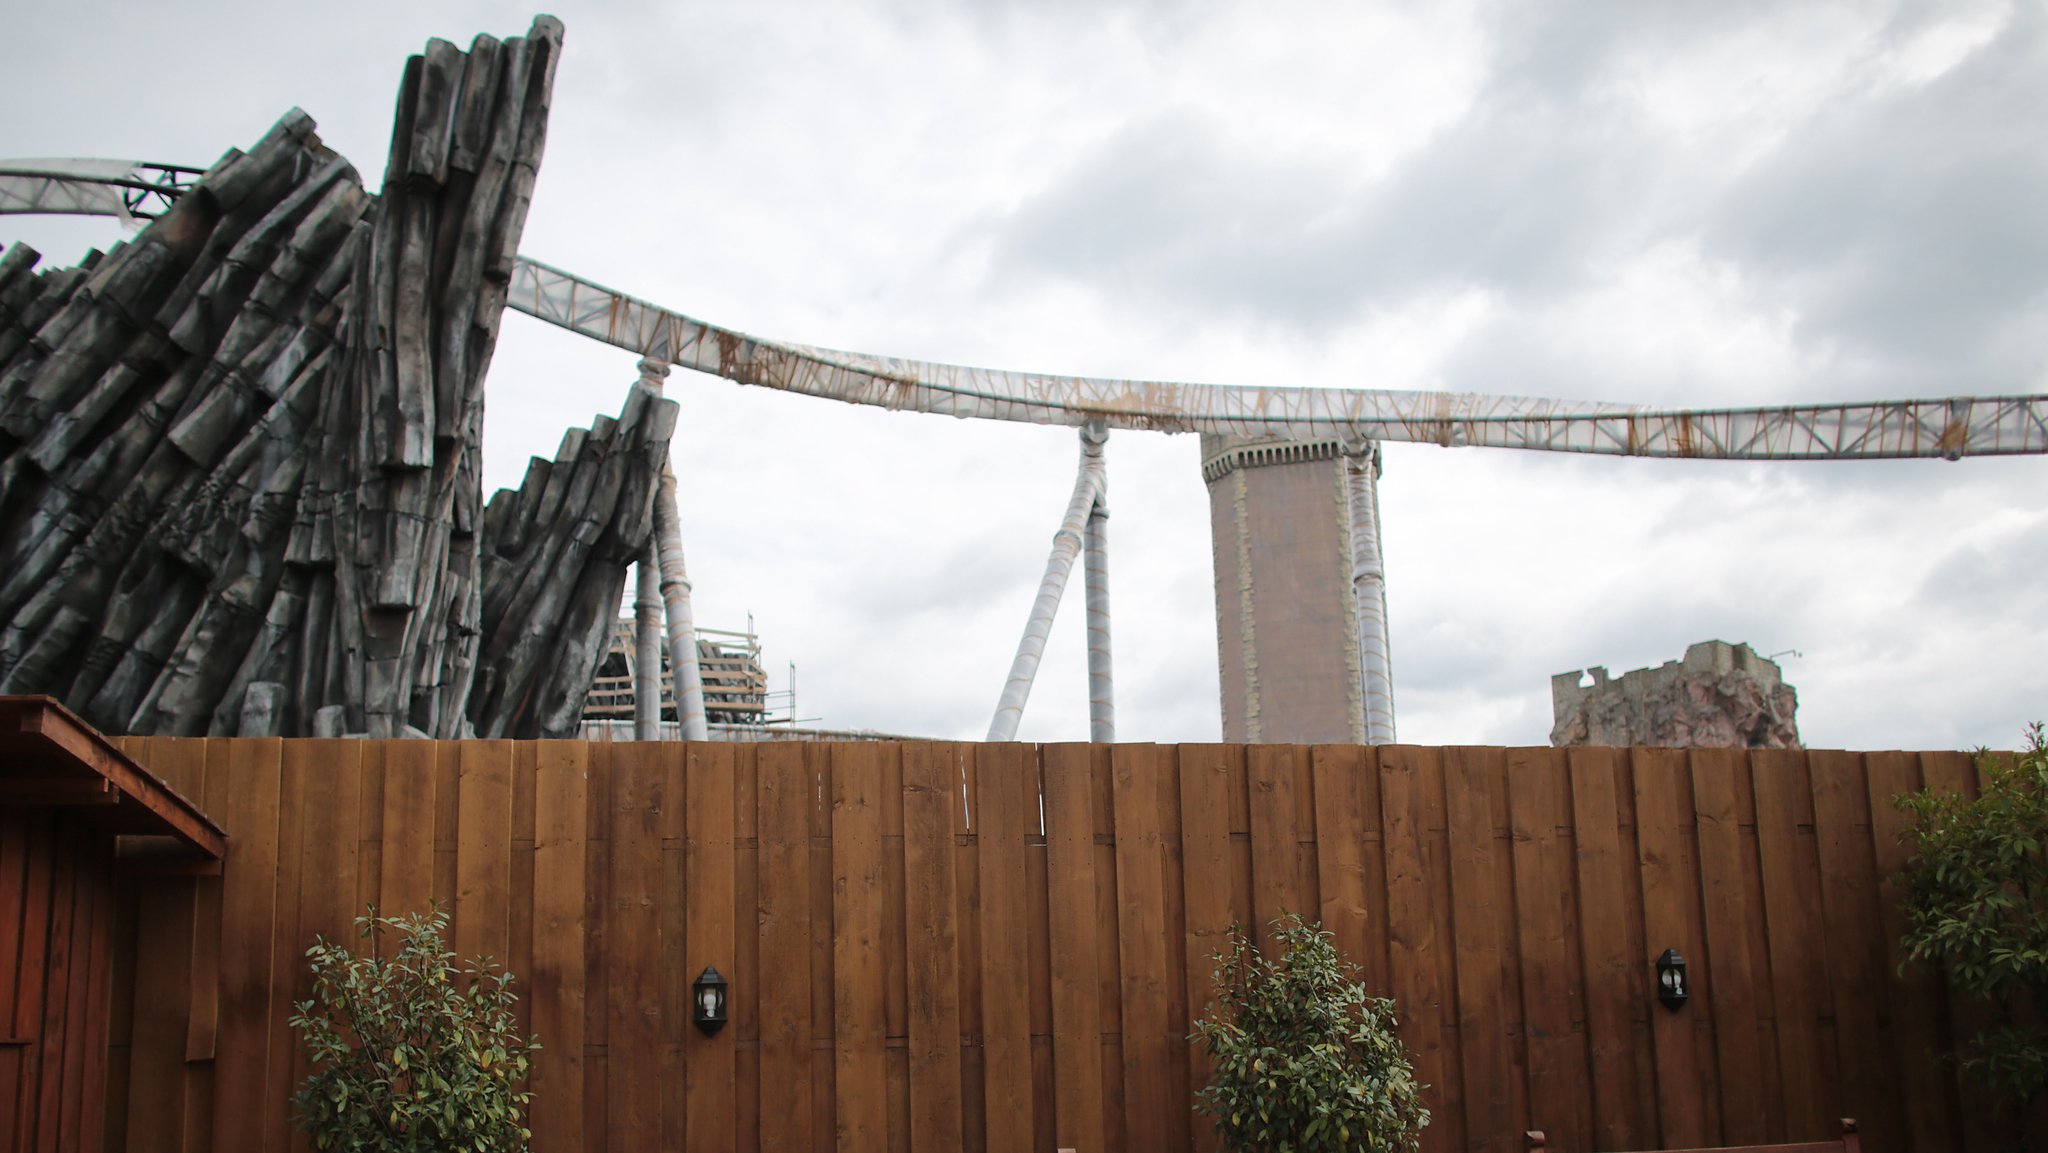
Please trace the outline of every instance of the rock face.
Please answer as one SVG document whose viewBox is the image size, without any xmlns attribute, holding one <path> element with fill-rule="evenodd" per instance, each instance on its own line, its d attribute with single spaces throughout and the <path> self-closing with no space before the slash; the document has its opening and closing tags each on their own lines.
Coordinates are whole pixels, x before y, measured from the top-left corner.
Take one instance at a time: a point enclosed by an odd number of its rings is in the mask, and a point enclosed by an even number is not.
<svg viewBox="0 0 2048 1153">
<path fill-rule="evenodd" d="M 1601 746 L 1642 746 L 1696 748 L 1800 748 L 1795 716 L 1797 700 L 1794 688 L 1782 681 L 1780 668 L 1744 644 L 1707 641 L 1690 645 L 1683 660 L 1629 672 L 1611 681 L 1604 666 L 1558 674 L 1552 678 L 1554 721 L 1551 742 L 1554 747 Z M 1590 674 L 1591 685 L 1581 685 L 1582 676 Z"/>
<path fill-rule="evenodd" d="M 247 152 L 232 151 L 139 236 L 74 268 L 36 271 L 37 253 L 17 244 L 0 257 L 0 693 L 49 693 L 107 732 L 172 735 L 540 736 L 572 731 L 632 559 L 651 536 L 651 501 L 676 414 L 673 402 L 637 396 L 621 417 L 572 434 L 557 462 L 538 462 L 525 487 L 485 508 L 479 474 L 485 380 L 543 145 L 562 26 L 542 16 L 523 38 L 478 37 L 466 53 L 439 39 L 407 64 L 382 194 L 373 196 L 296 109 Z"/>
</svg>

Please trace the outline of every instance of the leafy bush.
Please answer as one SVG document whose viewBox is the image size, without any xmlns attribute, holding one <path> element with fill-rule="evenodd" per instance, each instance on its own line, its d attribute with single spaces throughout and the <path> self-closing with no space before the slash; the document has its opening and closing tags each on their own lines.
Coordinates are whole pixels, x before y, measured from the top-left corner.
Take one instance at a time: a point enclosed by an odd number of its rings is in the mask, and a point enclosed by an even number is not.
<svg viewBox="0 0 2048 1153">
<path fill-rule="evenodd" d="M 449 918 L 440 908 L 403 918 L 358 917 L 355 923 L 365 941 L 390 929 L 400 940 L 390 957 L 356 956 L 343 946 L 319 938 L 307 952 L 314 978 L 313 1000 L 298 1003 L 290 1024 L 301 1033 L 314 1069 L 295 1098 L 301 1121 L 316 1149 L 368 1153 L 422 1153 L 460 1150 L 488 1153 L 526 1150 L 531 1136 L 523 1117 L 532 1094 L 518 1087 L 527 1078 L 537 1038 L 521 1037 L 513 1011 L 512 977 L 482 958 L 457 964 L 442 942 Z"/>
<path fill-rule="evenodd" d="M 1343 963 L 1330 934 L 1296 914 L 1285 914 L 1273 923 L 1282 952 L 1276 961 L 1265 958 L 1242 928 L 1234 925 L 1231 948 L 1218 955 L 1214 981 L 1218 996 L 1190 1039 L 1199 1040 L 1215 1065 L 1209 1085 L 1196 1093 L 1198 1107 L 1212 1115 L 1224 1148 L 1252 1153 L 1358 1150 L 1415 1150 L 1419 1132 L 1429 1121 L 1406 1049 L 1396 1034 L 1393 1001 L 1373 998 L 1355 979 L 1356 967 Z"/>
<path fill-rule="evenodd" d="M 1943 972 L 1952 990 L 1993 1003 L 1999 1021 L 1966 1042 L 1957 1056 L 1963 1069 L 2019 1107 L 2048 1090 L 2048 1029 L 2041 1014 L 2048 1013 L 2048 854 L 2048 743 L 2038 722 L 2028 730 L 2029 749 L 2014 759 L 1977 754 L 1982 786 L 1976 800 L 1924 791 L 1896 798 L 1894 803 L 1915 819 L 1904 838 L 1912 853 L 1900 876 L 1908 925 L 1903 942 L 1909 961 Z"/>
</svg>

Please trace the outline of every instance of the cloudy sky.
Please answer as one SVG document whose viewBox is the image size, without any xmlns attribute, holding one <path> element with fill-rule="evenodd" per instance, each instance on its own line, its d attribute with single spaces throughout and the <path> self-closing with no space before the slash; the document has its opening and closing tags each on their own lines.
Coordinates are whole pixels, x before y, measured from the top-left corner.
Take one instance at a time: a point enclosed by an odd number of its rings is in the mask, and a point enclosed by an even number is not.
<svg viewBox="0 0 2048 1153">
<path fill-rule="evenodd" d="M 1444 389 L 1689 406 L 2048 392 L 2048 15 L 2037 3 L 1439 3 L 639 4 L 557 7 L 568 34 L 525 254 L 679 310 L 763 336 L 935 360 L 1064 373 L 1230 383 Z M 1781 655 L 1809 745 L 1850 748 L 2008 746 L 2048 710 L 2048 463 L 2041 459 L 1769 464 L 1620 460 L 1401 445 L 1388 447 L 1382 490 L 1399 736 L 1422 743 L 1545 743 L 1550 674 L 1598 663 L 1619 671 L 1678 657 L 1690 641 L 1718 637 Z M 1077 443 L 1069 431 L 854 409 L 677 372 L 669 384 L 684 413 L 674 453 L 700 624 L 759 628 L 777 689 L 795 662 L 800 712 L 830 725 L 969 739 L 984 732 L 1071 483 Z M 16 6 L 0 89 L 0 155 L 129 157 L 205 165 L 299 104 L 375 187 L 403 60 L 432 36 L 518 35 L 532 10 L 498 3 L 69 3 Z M 1120 737 L 1212 741 L 1220 730 L 1206 503 L 1194 438 L 1119 432 L 1109 446 Z M 633 358 L 511 315 L 489 378 L 486 488 L 516 484 L 527 459 L 624 397 Z M 1023 723 L 1029 740 L 1086 737 L 1078 579 Z M 5 218 L 0 233 L 65 262 L 120 235 L 112 223 Z"/>
</svg>

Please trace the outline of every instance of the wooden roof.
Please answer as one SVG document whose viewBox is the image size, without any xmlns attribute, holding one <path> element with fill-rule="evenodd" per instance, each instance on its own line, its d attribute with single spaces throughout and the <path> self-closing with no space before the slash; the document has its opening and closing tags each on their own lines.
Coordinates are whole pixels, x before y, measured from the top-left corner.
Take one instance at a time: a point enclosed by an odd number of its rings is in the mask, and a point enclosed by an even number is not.
<svg viewBox="0 0 2048 1153">
<path fill-rule="evenodd" d="M 123 845 L 117 855 L 159 859 L 167 855 L 218 863 L 225 853 L 226 833 L 193 804 L 52 698 L 41 696 L 0 697 L 0 804 L 15 806 L 63 806 L 114 833 L 158 842 Z"/>
</svg>

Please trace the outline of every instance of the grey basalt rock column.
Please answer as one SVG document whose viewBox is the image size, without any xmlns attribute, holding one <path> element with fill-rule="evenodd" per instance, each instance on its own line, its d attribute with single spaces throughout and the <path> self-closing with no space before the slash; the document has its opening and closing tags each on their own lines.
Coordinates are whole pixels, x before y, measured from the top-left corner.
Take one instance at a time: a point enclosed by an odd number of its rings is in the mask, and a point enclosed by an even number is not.
<svg viewBox="0 0 2048 1153">
<path fill-rule="evenodd" d="M 541 154 L 562 25 L 542 16 L 523 39 L 477 38 L 467 53 L 438 40 L 407 65 L 383 195 L 374 198 L 296 109 L 247 152 L 232 151 L 139 236 L 70 268 L 37 273 L 37 254 L 17 245 L 0 258 L 0 690 L 51 693 L 106 731 L 198 735 L 324 731 L 461 736 L 482 636 L 479 540 L 482 391 Z"/>
</svg>

